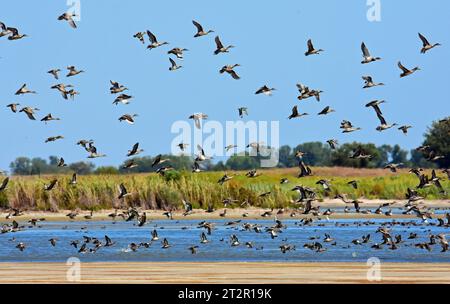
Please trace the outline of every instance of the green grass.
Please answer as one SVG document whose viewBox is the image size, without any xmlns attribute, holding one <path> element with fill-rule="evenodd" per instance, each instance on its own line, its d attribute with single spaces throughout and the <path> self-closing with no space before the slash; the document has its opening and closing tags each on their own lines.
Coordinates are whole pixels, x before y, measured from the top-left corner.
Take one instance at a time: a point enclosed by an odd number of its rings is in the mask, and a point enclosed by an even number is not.
<svg viewBox="0 0 450 304">
<path fill-rule="evenodd" d="M 12 178 L 6 191 L 0 193 L 0 208 L 6 208 L 13 207 L 30 210 L 54 211 L 68 209 L 95 210 L 117 208 L 124 208 L 130 206 L 152 209 L 161 209 L 182 208 L 181 200 L 185 199 L 193 203 L 194 208 L 206 208 L 211 205 L 217 208 L 222 206 L 222 200 L 226 198 L 236 199 L 240 202 L 247 200 L 251 205 L 268 208 L 288 206 L 292 200 L 296 199 L 297 193 L 290 190 L 296 185 L 302 185 L 318 189 L 319 200 L 323 198 L 325 194 L 316 182 L 323 178 L 331 181 L 332 189 L 330 196 L 340 193 L 346 193 L 349 198 L 386 199 L 398 200 L 403 199 L 407 188 L 414 188 L 418 183 L 417 177 L 404 171 L 394 174 L 387 171 L 369 171 L 362 175 L 346 171 L 344 175 L 340 170 L 327 171 L 313 168 L 319 175 L 297 179 L 295 170 L 289 169 L 277 169 L 260 171 L 262 175 L 255 178 L 245 178 L 245 172 L 227 172 L 235 177 L 221 186 L 217 183 L 223 172 L 203 172 L 195 175 L 189 172 L 177 172 L 164 177 L 154 174 L 116 175 L 100 175 L 78 176 L 78 185 L 74 186 L 69 185 L 70 175 L 38 177 L 28 177 L 16 176 Z M 437 188 L 433 186 L 418 192 L 428 199 L 448 199 L 448 195 L 444 196 L 438 193 Z M 123 183 L 132 195 L 123 200 L 117 200 L 119 183 Z M 56 177 L 59 182 L 56 188 L 51 191 L 44 191 L 43 185 Z M 354 189 L 346 183 L 355 178 L 359 185 L 358 189 Z M 280 185 L 281 176 L 289 178 L 291 183 Z M 259 197 L 260 193 L 271 191 L 271 195 L 264 198 Z M 443 178 L 441 182 L 447 191 L 449 183 Z"/>
</svg>

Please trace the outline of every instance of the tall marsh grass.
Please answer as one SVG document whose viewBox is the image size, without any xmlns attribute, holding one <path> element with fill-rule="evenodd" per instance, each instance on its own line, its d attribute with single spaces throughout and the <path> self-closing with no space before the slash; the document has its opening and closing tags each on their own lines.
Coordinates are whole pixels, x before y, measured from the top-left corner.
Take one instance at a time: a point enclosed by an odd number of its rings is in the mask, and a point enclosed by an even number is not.
<svg viewBox="0 0 450 304">
<path fill-rule="evenodd" d="M 182 208 L 182 199 L 190 201 L 194 208 L 206 208 L 210 205 L 216 208 L 222 207 L 223 199 L 230 198 L 242 202 L 247 201 L 250 205 L 267 208 L 288 206 L 291 202 L 297 198 L 297 193 L 290 190 L 296 185 L 302 185 L 318 189 L 319 200 L 325 197 L 325 193 L 316 182 L 322 178 L 331 181 L 332 191 L 328 196 L 332 197 L 338 193 L 346 193 L 349 198 L 386 199 L 399 200 L 404 198 L 407 187 L 414 188 L 418 183 L 417 177 L 404 171 L 394 174 L 387 171 L 377 172 L 372 177 L 369 170 L 364 175 L 343 171 L 340 177 L 339 170 L 334 169 L 330 171 L 312 168 L 318 173 L 323 174 L 298 179 L 294 170 L 288 169 L 261 170 L 262 175 L 255 178 L 245 178 L 245 172 L 227 172 L 234 178 L 223 185 L 216 183 L 224 173 L 218 172 L 205 172 L 194 174 L 187 172 L 178 172 L 164 177 L 154 174 L 112 175 L 97 175 L 79 176 L 77 186 L 69 185 L 70 175 L 34 177 L 16 176 L 12 177 L 6 191 L 0 193 L 0 210 L 13 207 L 28 210 L 56 211 L 61 210 L 95 210 L 117 208 L 124 208 L 132 206 L 150 209 L 177 209 Z M 448 195 L 439 194 L 437 188 L 433 186 L 418 192 L 428 199 L 448 199 Z M 131 194 L 124 200 L 118 200 L 118 187 L 119 183 L 123 183 Z M 53 178 L 58 178 L 58 185 L 51 191 L 44 191 L 44 183 L 48 183 Z M 354 189 L 346 183 L 353 179 L 358 180 L 358 189 Z M 282 177 L 287 177 L 291 183 L 280 185 L 279 182 Z M 448 193 L 449 181 L 443 178 L 441 182 Z M 271 195 L 264 197 L 258 197 L 262 193 L 271 191 Z"/>
</svg>

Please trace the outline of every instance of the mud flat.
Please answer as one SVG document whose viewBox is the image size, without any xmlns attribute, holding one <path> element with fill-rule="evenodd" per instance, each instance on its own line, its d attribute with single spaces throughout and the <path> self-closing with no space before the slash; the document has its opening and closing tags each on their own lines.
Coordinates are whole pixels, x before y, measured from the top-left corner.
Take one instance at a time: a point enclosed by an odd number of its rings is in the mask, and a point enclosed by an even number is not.
<svg viewBox="0 0 450 304">
<path fill-rule="evenodd" d="M 140 284 L 157 283 L 198 283 L 202 284 L 221 283 L 336 283 L 356 283 L 360 284 L 377 283 L 408 283 L 450 283 L 450 263 L 381 263 L 380 272 L 381 281 L 369 281 L 367 274 L 371 268 L 364 263 L 275 263 L 247 262 L 227 263 L 174 262 L 168 263 L 141 262 L 137 263 L 81 263 L 79 283 L 136 283 Z M 67 280 L 67 274 L 70 267 L 63 263 L 0 263 L 0 283 L 77 283 Z"/>
</svg>

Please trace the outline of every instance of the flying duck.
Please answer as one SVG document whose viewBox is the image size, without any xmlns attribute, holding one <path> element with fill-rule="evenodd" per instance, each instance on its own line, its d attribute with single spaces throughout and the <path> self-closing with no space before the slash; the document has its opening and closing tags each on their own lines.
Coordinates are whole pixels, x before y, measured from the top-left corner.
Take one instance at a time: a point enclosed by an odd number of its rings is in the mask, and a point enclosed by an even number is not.
<svg viewBox="0 0 450 304">
<path fill-rule="evenodd" d="M 330 108 L 330 106 L 326 106 L 322 111 L 317 114 L 320 115 L 325 115 L 330 113 L 335 112 L 335 110 Z"/>
<path fill-rule="evenodd" d="M 58 167 L 66 167 L 67 165 L 65 162 L 64 158 L 61 157 L 58 161 L 57 166 Z"/>
<path fill-rule="evenodd" d="M 195 159 L 195 162 L 199 162 L 207 160 L 212 159 L 212 157 L 206 155 L 203 148 L 199 145 L 197 145 L 197 148 L 199 151 L 200 152 Z"/>
<path fill-rule="evenodd" d="M 412 128 L 412 126 L 408 125 L 404 125 L 398 128 L 399 131 L 400 129 L 403 133 L 403 134 L 407 135 L 408 131 L 408 129 Z"/>
<path fill-rule="evenodd" d="M 313 55 L 315 54 L 319 54 L 319 53 L 324 51 L 325 50 L 321 49 L 316 50 L 314 47 L 311 39 L 310 39 L 307 41 L 307 45 L 308 49 L 305 53 L 305 56 Z"/>
<path fill-rule="evenodd" d="M 212 30 L 204 31 L 202 25 L 194 20 L 192 20 L 192 22 L 197 29 L 197 33 L 194 36 L 195 38 L 207 35 L 207 34 L 215 32 Z"/>
<path fill-rule="evenodd" d="M 118 119 L 120 122 L 125 121 L 130 124 L 133 125 L 135 123 L 134 118 L 138 116 L 137 114 L 125 114 L 123 115 Z"/>
<path fill-rule="evenodd" d="M 234 68 L 240 66 L 240 64 L 235 64 L 231 65 L 226 65 L 221 68 L 219 72 L 222 74 L 226 72 L 227 73 L 232 76 L 232 78 L 237 80 L 240 79 L 239 75 L 234 71 Z"/>
<path fill-rule="evenodd" d="M 13 113 L 16 113 L 17 111 L 17 106 L 21 104 L 18 103 L 13 103 L 9 104 L 5 107 L 9 107 Z"/>
<path fill-rule="evenodd" d="M 192 119 L 193 119 L 196 127 L 199 129 L 201 129 L 201 121 L 208 118 L 208 115 L 203 113 L 194 113 L 187 118 Z"/>
<path fill-rule="evenodd" d="M 50 74 L 53 75 L 54 78 L 58 80 L 59 78 L 59 72 L 62 70 L 58 69 L 53 69 L 47 72 L 48 73 Z"/>
<path fill-rule="evenodd" d="M 403 166 L 403 163 L 389 163 L 391 164 L 387 164 L 384 168 L 385 169 L 390 169 L 391 172 L 395 173 L 397 172 L 397 168 L 400 168 L 398 167 Z"/>
<path fill-rule="evenodd" d="M 264 85 L 255 92 L 256 95 L 261 94 L 263 94 L 267 96 L 271 96 L 274 90 L 277 90 L 274 88 L 270 88 L 266 85 Z"/>
<path fill-rule="evenodd" d="M 67 75 L 65 76 L 67 77 L 71 77 L 79 74 L 85 72 L 82 70 L 77 70 L 75 66 L 68 66 L 67 69 L 69 71 Z"/>
<path fill-rule="evenodd" d="M 292 113 L 288 117 L 288 119 L 296 118 L 304 116 L 309 115 L 308 113 L 301 113 L 301 115 L 298 111 L 297 106 L 296 104 L 292 109 Z"/>
<path fill-rule="evenodd" d="M 177 145 L 180 149 L 181 151 L 185 151 L 185 149 L 190 145 L 186 143 L 182 143 L 182 142 Z"/>
<path fill-rule="evenodd" d="M 16 91 L 15 95 L 31 94 L 36 94 L 36 91 L 29 90 L 26 86 L 26 84 L 23 84 L 20 89 Z"/>
<path fill-rule="evenodd" d="M 134 97 L 126 94 L 122 94 L 120 95 L 114 100 L 113 104 L 118 105 L 120 103 L 124 104 L 128 104 L 130 103 L 130 99 L 131 99 Z"/>
<path fill-rule="evenodd" d="M 145 41 L 144 37 L 146 33 L 144 32 L 138 32 L 134 34 L 133 37 L 139 39 L 142 44 L 145 44 Z"/>
<path fill-rule="evenodd" d="M 156 36 L 148 30 L 147 29 L 147 34 L 150 40 L 151 44 L 147 46 L 147 49 L 151 50 L 152 49 L 168 44 L 168 42 L 158 42 Z"/>
<path fill-rule="evenodd" d="M 329 145 L 332 150 L 335 150 L 337 145 L 338 145 L 338 141 L 335 139 L 331 139 L 326 141 Z"/>
<path fill-rule="evenodd" d="M 167 248 L 171 247 L 171 246 L 166 238 L 164 238 L 162 242 L 162 247 L 163 249 L 167 249 Z"/>
<path fill-rule="evenodd" d="M 384 86 L 384 83 L 376 83 L 374 82 L 372 77 L 370 76 L 362 76 L 362 78 L 365 82 L 365 85 L 362 87 L 365 89 L 374 87 L 379 86 Z"/>
<path fill-rule="evenodd" d="M 110 82 L 112 86 L 110 88 L 110 92 L 111 94 L 115 94 L 120 93 L 126 90 L 128 90 L 129 89 L 115 81 L 110 80 Z"/>
<path fill-rule="evenodd" d="M 194 161 L 193 165 L 192 166 L 192 173 L 197 173 L 202 172 L 201 168 L 198 162 Z"/>
<path fill-rule="evenodd" d="M 418 33 L 419 37 L 421 40 L 423 44 L 423 46 L 421 50 L 421 53 L 424 54 L 428 51 L 437 46 L 441 46 L 441 44 L 440 43 L 430 44 L 426 38 L 420 33 Z"/>
<path fill-rule="evenodd" d="M 162 159 L 162 155 L 160 154 L 158 155 L 157 155 L 152 163 L 151 167 L 153 168 L 154 167 L 160 164 L 170 161 L 169 159 Z"/>
<path fill-rule="evenodd" d="M 191 251 L 191 254 L 195 254 L 197 253 L 197 249 L 200 247 L 198 246 L 194 245 L 196 246 L 191 246 L 187 248 Z"/>
<path fill-rule="evenodd" d="M 129 194 L 124 184 L 122 182 L 119 186 L 119 194 L 118 198 L 119 200 L 125 198 L 123 197 L 130 196 L 131 194 L 130 192 Z"/>
<path fill-rule="evenodd" d="M 361 48 L 363 55 L 364 58 L 362 62 L 360 63 L 365 64 L 376 61 L 381 60 L 381 58 L 379 57 L 375 57 L 371 56 L 369 51 L 364 42 L 362 42 L 361 47 Z"/>
<path fill-rule="evenodd" d="M 342 133 L 348 133 L 360 130 L 362 129 L 359 127 L 354 127 L 350 121 L 344 120 L 341 123 L 341 124 L 340 128 L 343 129 Z"/>
<path fill-rule="evenodd" d="M 63 20 L 67 21 L 69 25 L 73 28 L 77 28 L 77 26 L 74 20 L 73 19 L 76 15 L 72 13 L 66 12 L 64 13 L 58 17 L 58 20 L 62 21 Z"/>
<path fill-rule="evenodd" d="M 49 191 L 53 190 L 57 183 L 58 182 L 57 179 L 52 179 L 54 180 L 51 180 L 49 184 L 44 184 L 44 189 L 45 191 Z"/>
<path fill-rule="evenodd" d="M 243 118 L 244 115 L 247 115 L 248 117 L 248 109 L 245 107 L 242 107 L 238 108 L 238 113 L 240 118 Z"/>
<path fill-rule="evenodd" d="M 401 78 L 408 76 L 421 69 L 418 67 L 414 67 L 412 70 L 408 69 L 402 65 L 402 64 L 399 60 L 398 65 L 398 66 L 402 71 L 402 73 L 400 75 Z"/>
<path fill-rule="evenodd" d="M 128 161 L 122 166 L 122 169 L 131 169 L 139 166 L 138 165 L 134 160 L 135 159 L 132 159 Z"/>
<path fill-rule="evenodd" d="M 73 87 L 73 86 L 69 84 L 67 85 L 60 83 L 61 84 L 54 85 L 50 88 L 52 89 L 56 89 L 61 93 L 63 98 L 67 100 L 68 99 L 69 91 L 65 88 Z"/>
<path fill-rule="evenodd" d="M 129 150 L 126 156 L 128 157 L 137 155 L 145 150 L 142 149 L 139 149 L 139 143 L 135 143 L 132 148 L 133 149 Z"/>
<path fill-rule="evenodd" d="M 170 72 L 171 71 L 175 71 L 183 67 L 181 65 L 177 65 L 177 64 L 173 59 L 169 57 L 169 60 L 171 64 L 171 67 L 169 67 Z"/>
<path fill-rule="evenodd" d="M 57 141 L 56 140 L 64 139 L 64 137 L 60 135 L 56 136 L 54 136 L 50 137 L 45 140 L 45 143 Z"/>
<path fill-rule="evenodd" d="M 312 171 L 309 166 L 308 166 L 301 160 L 298 165 L 300 169 L 300 173 L 298 175 L 299 178 L 307 176 L 311 176 L 312 175 Z"/>
<path fill-rule="evenodd" d="M 234 177 L 232 176 L 227 175 L 227 173 L 226 173 L 218 180 L 217 184 L 218 182 L 221 186 L 222 185 L 226 182 L 232 179 Z"/>
<path fill-rule="evenodd" d="M 19 34 L 18 30 L 17 28 L 9 27 L 6 30 L 11 34 L 8 38 L 8 40 L 17 40 L 21 39 L 25 37 L 28 37 L 28 35 L 24 34 Z"/>
<path fill-rule="evenodd" d="M 178 59 L 183 60 L 183 52 L 185 51 L 189 51 L 188 49 L 184 48 L 174 48 L 172 49 L 166 53 L 171 54 L 177 57 Z"/>
<path fill-rule="evenodd" d="M 216 36 L 215 39 L 216 46 L 216 50 L 214 51 L 214 55 L 217 55 L 221 53 L 227 53 L 230 51 L 228 50 L 235 47 L 232 45 L 228 45 L 230 46 L 224 47 L 224 46 L 220 40 L 219 36 Z"/>
<path fill-rule="evenodd" d="M 60 120 L 60 118 L 57 118 L 53 117 L 51 113 L 48 114 L 43 118 L 40 120 L 46 123 L 50 121 L 56 120 Z"/>
<path fill-rule="evenodd" d="M 228 152 L 232 149 L 237 148 L 237 145 L 231 144 L 226 146 L 225 147 L 226 152 Z"/>
<path fill-rule="evenodd" d="M 69 183 L 71 185 L 76 185 L 77 183 L 77 174 L 75 173 L 73 173 L 72 177 Z"/>
</svg>

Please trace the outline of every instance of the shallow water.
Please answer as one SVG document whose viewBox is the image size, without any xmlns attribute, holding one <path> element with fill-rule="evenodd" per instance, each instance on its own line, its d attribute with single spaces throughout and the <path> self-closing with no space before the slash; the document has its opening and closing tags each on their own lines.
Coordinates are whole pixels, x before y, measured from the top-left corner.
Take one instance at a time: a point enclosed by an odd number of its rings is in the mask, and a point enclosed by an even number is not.
<svg viewBox="0 0 450 304">
<path fill-rule="evenodd" d="M 432 252 L 415 247 L 414 244 L 428 241 L 430 234 L 448 233 L 448 228 L 423 223 L 419 220 L 397 220 L 417 223 L 414 225 L 402 226 L 398 225 L 392 226 L 391 232 L 393 236 L 398 234 L 402 235 L 403 242 L 397 245 L 398 250 L 392 250 L 385 246 L 379 250 L 370 248 L 373 244 L 382 242 L 381 234 L 375 232 L 381 224 L 391 222 L 395 219 L 370 219 L 371 224 L 364 224 L 369 220 L 316 220 L 312 225 L 300 226 L 298 219 L 287 219 L 282 221 L 287 227 L 273 240 L 268 233 L 263 228 L 274 225 L 274 220 L 242 220 L 240 224 L 232 227 L 224 225 L 231 219 L 211 220 L 215 225 L 212 235 L 208 236 L 210 243 L 200 245 L 200 235 L 205 229 L 197 227 L 199 220 L 166 220 L 152 221 L 139 228 L 132 222 L 119 221 L 114 224 L 110 221 L 72 222 L 41 222 L 39 227 L 26 227 L 20 232 L 0 234 L 0 262 L 64 262 L 70 257 L 78 257 L 82 261 L 112 262 L 187 261 L 277 261 L 306 262 L 324 261 L 331 262 L 364 262 L 371 257 L 376 257 L 385 262 L 450 262 L 450 252 L 442 253 L 440 244 L 433 245 Z M 96 253 L 78 253 L 78 249 L 69 245 L 71 240 L 78 240 L 82 243 L 83 236 L 96 237 L 104 243 L 105 233 L 116 243 L 112 247 L 101 247 Z M 127 248 L 130 243 L 150 242 L 152 229 L 157 229 L 160 239 L 152 243 L 149 248 L 140 247 L 135 253 Z M 304 243 L 320 242 L 327 251 L 319 253 L 303 247 Z M 245 222 L 261 225 L 263 232 L 244 231 L 241 224 Z M 362 245 L 355 245 L 350 242 L 368 234 L 372 235 L 370 241 Z M 281 244 L 296 245 L 296 250 L 282 254 L 279 248 Z M 229 236 L 236 233 L 241 244 L 235 247 L 230 246 Z M 337 242 L 336 246 L 323 242 L 325 232 Z M 165 249 L 160 248 L 162 238 L 167 238 L 172 247 Z M 193 256 L 187 248 L 193 245 L 199 245 L 198 253 Z M 26 249 L 22 252 L 15 247 L 18 242 L 26 243 Z M 49 241 L 50 237 L 58 239 L 56 247 L 52 247 Z M 411 240 L 407 238 L 411 232 L 417 233 L 419 238 Z M 251 249 L 245 246 L 246 241 L 252 241 L 255 247 Z M 318 240 L 309 240 L 313 236 L 319 236 Z M 349 226 L 336 226 L 347 223 Z M 95 247 L 90 243 L 87 248 Z M 438 222 L 431 219 L 431 223 Z"/>
</svg>

